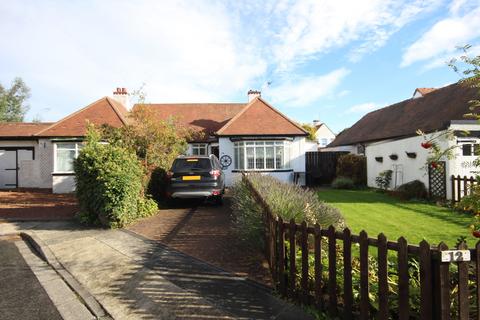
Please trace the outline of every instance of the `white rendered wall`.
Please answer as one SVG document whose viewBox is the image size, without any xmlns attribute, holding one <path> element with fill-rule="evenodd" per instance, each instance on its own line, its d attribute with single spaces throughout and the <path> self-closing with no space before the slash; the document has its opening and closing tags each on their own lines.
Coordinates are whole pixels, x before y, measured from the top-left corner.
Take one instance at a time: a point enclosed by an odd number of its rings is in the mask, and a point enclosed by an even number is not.
<svg viewBox="0 0 480 320">
<path fill-rule="evenodd" d="M 74 192 L 76 187 L 75 180 L 75 176 L 73 175 L 54 175 L 52 176 L 53 186 L 53 190 L 52 188 L 53 193 L 72 193 Z"/>
<path fill-rule="evenodd" d="M 321 139 L 327 139 L 327 145 L 332 142 L 335 138 L 336 137 L 334 133 L 325 125 L 323 125 L 316 131 L 315 136 L 315 137 L 320 147 L 325 147 L 325 145 L 321 145 Z"/>
</svg>

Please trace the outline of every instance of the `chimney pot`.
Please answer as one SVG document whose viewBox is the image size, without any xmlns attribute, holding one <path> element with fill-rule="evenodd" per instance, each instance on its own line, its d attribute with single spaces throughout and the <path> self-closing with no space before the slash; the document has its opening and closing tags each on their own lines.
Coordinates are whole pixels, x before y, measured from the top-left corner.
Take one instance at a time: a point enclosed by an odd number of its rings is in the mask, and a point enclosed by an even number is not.
<svg viewBox="0 0 480 320">
<path fill-rule="evenodd" d="M 257 90 L 249 90 L 248 93 L 248 102 L 250 102 L 256 98 L 259 97 L 261 97 L 261 92 Z"/>
<path fill-rule="evenodd" d="M 128 110 L 130 109 L 130 105 L 129 98 L 127 90 L 127 88 L 122 87 L 118 87 L 117 86 L 116 91 L 113 92 L 113 99 L 120 103 Z"/>
</svg>

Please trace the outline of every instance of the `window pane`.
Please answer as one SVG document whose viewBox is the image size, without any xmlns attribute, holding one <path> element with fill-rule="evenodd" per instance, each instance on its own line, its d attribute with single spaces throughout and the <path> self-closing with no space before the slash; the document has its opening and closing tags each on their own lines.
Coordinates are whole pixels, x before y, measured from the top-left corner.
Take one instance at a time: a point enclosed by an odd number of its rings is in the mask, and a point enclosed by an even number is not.
<svg viewBox="0 0 480 320">
<path fill-rule="evenodd" d="M 73 143 L 57 143 L 57 149 L 64 149 L 75 150 L 75 145 L 77 144 Z"/>
<path fill-rule="evenodd" d="M 196 149 L 195 146 L 192 150 L 192 155 L 199 155 L 199 151 L 197 147 Z"/>
<path fill-rule="evenodd" d="M 73 172 L 73 161 L 75 157 L 75 150 L 66 150 L 58 149 L 57 147 L 56 162 L 56 171 L 59 172 Z"/>
<path fill-rule="evenodd" d="M 255 148 L 249 147 L 246 148 L 247 152 L 247 169 L 254 169 L 254 149 Z"/>
<path fill-rule="evenodd" d="M 265 158 L 264 152 L 264 148 L 262 147 L 256 147 L 256 169 L 263 169 L 265 168 L 264 163 L 265 161 L 264 156 Z"/>
<path fill-rule="evenodd" d="M 239 150 L 238 148 L 234 148 L 234 167 L 235 169 L 239 169 Z"/>
<path fill-rule="evenodd" d="M 243 146 L 238 149 L 239 155 L 239 164 L 238 169 L 243 170 L 245 169 L 245 148 Z"/>
<path fill-rule="evenodd" d="M 275 159 L 276 165 L 276 169 L 283 169 L 284 157 L 284 150 L 283 146 L 276 146 L 276 154 Z"/>
<path fill-rule="evenodd" d="M 274 169 L 275 167 L 275 161 L 274 148 L 273 146 L 271 147 L 266 147 L 266 169 Z"/>
<path fill-rule="evenodd" d="M 471 145 L 472 144 L 463 144 L 462 146 L 462 150 L 463 156 L 470 156 L 472 154 Z"/>
</svg>

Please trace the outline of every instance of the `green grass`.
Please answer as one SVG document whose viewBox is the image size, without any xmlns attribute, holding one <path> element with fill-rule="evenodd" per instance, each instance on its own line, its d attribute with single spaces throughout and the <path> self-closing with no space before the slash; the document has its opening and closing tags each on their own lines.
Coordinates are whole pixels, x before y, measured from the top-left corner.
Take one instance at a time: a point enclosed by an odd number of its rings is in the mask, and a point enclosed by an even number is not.
<svg viewBox="0 0 480 320">
<path fill-rule="evenodd" d="M 370 237 L 376 238 L 378 234 L 383 232 L 389 240 L 396 240 L 403 235 L 410 244 L 417 244 L 424 239 L 431 244 L 437 244 L 443 240 L 450 248 L 454 245 L 459 236 L 466 236 L 469 247 L 473 247 L 477 240 L 471 236 L 468 227 L 473 219 L 470 215 L 459 213 L 450 209 L 427 203 L 417 202 L 404 202 L 384 194 L 368 190 L 341 190 L 330 189 L 318 191 L 319 198 L 324 201 L 340 209 L 346 221 L 347 226 L 351 229 L 353 234 L 357 234 L 364 229 Z"/>
</svg>

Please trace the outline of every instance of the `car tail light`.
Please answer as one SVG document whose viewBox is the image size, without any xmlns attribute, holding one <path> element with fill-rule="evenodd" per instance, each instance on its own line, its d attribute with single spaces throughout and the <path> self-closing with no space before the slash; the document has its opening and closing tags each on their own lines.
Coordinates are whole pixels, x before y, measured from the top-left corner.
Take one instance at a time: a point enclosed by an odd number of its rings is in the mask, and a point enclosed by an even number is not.
<svg viewBox="0 0 480 320">
<path fill-rule="evenodd" d="M 221 175 L 221 171 L 219 170 L 214 170 L 210 171 L 210 173 L 211 177 L 215 180 Z"/>
<path fill-rule="evenodd" d="M 166 173 L 166 180 L 169 181 L 171 180 L 173 176 L 173 172 L 169 171 Z"/>
<path fill-rule="evenodd" d="M 213 190 L 212 193 L 213 196 L 216 196 L 221 194 L 221 190 Z"/>
</svg>

